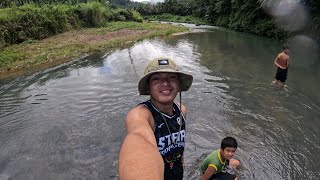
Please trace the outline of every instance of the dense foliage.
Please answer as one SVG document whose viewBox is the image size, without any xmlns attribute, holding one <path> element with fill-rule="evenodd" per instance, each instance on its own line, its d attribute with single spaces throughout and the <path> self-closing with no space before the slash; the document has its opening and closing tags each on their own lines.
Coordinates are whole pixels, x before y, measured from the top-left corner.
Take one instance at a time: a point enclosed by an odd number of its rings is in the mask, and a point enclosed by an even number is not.
<svg viewBox="0 0 320 180">
<path fill-rule="evenodd" d="M 34 4 L 40 6 L 48 4 L 64 4 L 75 5 L 81 3 L 98 2 L 106 4 L 113 4 L 123 6 L 128 6 L 132 4 L 140 4 L 129 0 L 1 0 L 0 3 L 0 8 L 6 8 L 16 6 L 22 6 L 28 4 Z"/>
<path fill-rule="evenodd" d="M 76 27 L 83 27 L 101 26 L 104 21 L 129 20 L 141 21 L 140 15 L 134 11 L 121 9 L 118 7 L 130 9 L 134 9 L 144 16 L 150 19 L 168 20 L 192 22 L 203 22 L 236 30 L 278 39 L 283 39 L 293 34 L 304 32 L 309 34 L 319 40 L 320 38 L 320 0 L 286 0 L 286 2 L 293 1 L 303 5 L 309 14 L 309 22 L 301 29 L 297 30 L 284 25 L 270 13 L 266 12 L 265 5 L 276 4 L 282 2 L 279 0 L 166 0 L 162 3 L 152 4 L 139 3 L 131 0 L 2 0 L 0 3 L 0 11 L 0 47 L 4 42 L 16 43 L 24 40 L 29 37 L 42 38 Z M 28 27 L 27 31 L 21 30 Z"/>
<path fill-rule="evenodd" d="M 276 18 L 275 18 L 270 14 L 266 12 L 263 6 L 273 4 L 280 3 L 280 0 L 166 0 L 162 3 L 159 3 L 155 5 L 149 4 L 141 4 L 135 9 L 144 16 L 167 14 L 170 14 L 182 16 L 193 16 L 202 18 L 214 25 L 225 27 L 236 30 L 279 39 L 285 38 L 296 31 L 280 24 Z M 320 0 L 295 0 L 306 8 L 308 13 L 310 13 L 310 20 L 304 29 L 298 31 L 303 31 L 308 32 L 319 39 L 320 37 Z"/>
<path fill-rule="evenodd" d="M 110 21 L 135 21 L 142 22 L 142 16 L 137 12 L 132 10 L 115 7 L 111 7 L 110 5 L 97 2 L 91 2 L 89 3 L 80 3 L 76 5 L 60 4 L 55 5 L 45 4 L 38 6 L 35 4 L 29 4 L 17 7 L 15 7 L 0 9 L 0 47 L 1 47 L 7 44 L 20 43 L 28 39 L 41 39 L 63 32 L 76 28 L 85 27 L 99 27 L 103 26 Z"/>
</svg>

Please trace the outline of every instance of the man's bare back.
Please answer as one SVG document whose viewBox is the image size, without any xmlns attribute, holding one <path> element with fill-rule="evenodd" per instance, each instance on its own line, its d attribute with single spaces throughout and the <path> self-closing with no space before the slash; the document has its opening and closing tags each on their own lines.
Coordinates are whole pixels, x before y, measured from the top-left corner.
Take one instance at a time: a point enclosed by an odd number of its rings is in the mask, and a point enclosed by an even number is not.
<svg viewBox="0 0 320 180">
<path fill-rule="evenodd" d="M 287 69 L 289 64 L 288 61 L 289 63 L 289 57 L 284 51 L 280 53 L 279 53 L 277 57 L 274 62 L 276 65 L 282 69 Z"/>
<path fill-rule="evenodd" d="M 289 48 L 287 46 L 283 46 L 283 51 L 277 55 L 277 56 L 274 61 L 274 63 L 278 68 L 275 77 L 275 81 L 272 82 L 272 84 L 276 84 L 280 81 L 283 87 L 287 78 L 288 69 L 289 65 Z"/>
</svg>

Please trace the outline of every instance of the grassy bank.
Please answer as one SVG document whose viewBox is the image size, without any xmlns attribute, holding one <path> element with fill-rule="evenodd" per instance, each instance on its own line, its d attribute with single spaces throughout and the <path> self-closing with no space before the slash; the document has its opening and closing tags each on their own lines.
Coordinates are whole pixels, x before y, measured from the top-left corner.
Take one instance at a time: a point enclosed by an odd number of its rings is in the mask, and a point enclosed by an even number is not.
<svg viewBox="0 0 320 180">
<path fill-rule="evenodd" d="M 137 12 L 132 10 L 111 6 L 112 5 L 96 2 L 91 2 L 89 3 L 81 3 L 74 5 L 60 4 L 50 5 L 46 4 L 39 6 L 32 4 L 16 7 L 0 9 L 0 48 L 11 44 L 15 44 L 30 40 L 37 40 L 47 38 L 54 35 L 71 30 L 88 27 L 101 27 L 105 26 L 107 22 L 114 21 L 131 21 L 142 22 L 142 16 Z"/>
<path fill-rule="evenodd" d="M 153 21 L 158 21 L 175 22 L 184 23 L 201 24 L 209 24 L 209 22 L 202 18 L 198 18 L 193 16 L 181 16 L 169 14 L 160 14 L 162 15 L 158 15 L 144 16 L 145 21 L 146 20 Z"/>
<path fill-rule="evenodd" d="M 105 27 L 99 28 L 89 28 L 78 30 L 74 30 L 41 40 L 30 40 L 22 43 L 9 46 L 2 49 L 0 53 L 0 78 L 4 78 L 12 75 L 16 73 L 42 68 L 48 67 L 72 60 L 97 51 L 106 51 L 113 48 L 124 46 L 143 39 L 159 36 L 167 36 L 176 33 L 189 30 L 185 27 L 177 26 L 166 24 L 149 23 L 127 22 L 109 22 Z"/>
</svg>

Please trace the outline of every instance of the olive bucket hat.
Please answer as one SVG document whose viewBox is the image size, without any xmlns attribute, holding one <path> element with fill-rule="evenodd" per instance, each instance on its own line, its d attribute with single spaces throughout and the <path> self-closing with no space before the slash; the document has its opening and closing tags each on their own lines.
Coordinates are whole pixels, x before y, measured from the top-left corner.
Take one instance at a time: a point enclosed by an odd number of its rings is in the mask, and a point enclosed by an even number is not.
<svg viewBox="0 0 320 180">
<path fill-rule="evenodd" d="M 183 91 L 188 91 L 192 84 L 193 78 L 193 76 L 189 74 L 181 72 L 174 61 L 168 58 L 158 58 L 150 61 L 144 70 L 144 76 L 140 79 L 138 84 L 138 88 L 140 95 L 149 95 L 148 86 L 147 81 L 150 76 L 155 73 L 162 72 L 173 73 L 177 73 L 180 81 L 180 90 Z"/>
</svg>

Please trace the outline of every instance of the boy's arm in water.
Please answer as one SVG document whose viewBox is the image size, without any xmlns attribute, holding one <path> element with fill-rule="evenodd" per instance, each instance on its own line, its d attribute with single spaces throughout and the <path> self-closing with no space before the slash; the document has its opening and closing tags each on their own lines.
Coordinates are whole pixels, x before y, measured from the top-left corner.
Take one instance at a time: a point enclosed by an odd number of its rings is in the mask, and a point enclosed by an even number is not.
<svg viewBox="0 0 320 180">
<path fill-rule="evenodd" d="M 208 166 L 201 179 L 202 180 L 206 180 L 210 179 L 212 175 L 216 172 L 216 169 L 212 166 Z"/>
<path fill-rule="evenodd" d="M 158 180 L 163 179 L 164 175 L 164 167 L 163 160 L 158 150 L 157 144 L 153 132 L 151 124 L 151 120 L 152 116 L 148 109 L 141 105 L 131 110 L 128 114 L 126 120 L 127 131 L 127 135 L 122 145 L 119 155 L 119 176 L 121 180 L 125 180 L 128 179 L 132 180 L 139 179 L 154 179 Z"/>
</svg>

